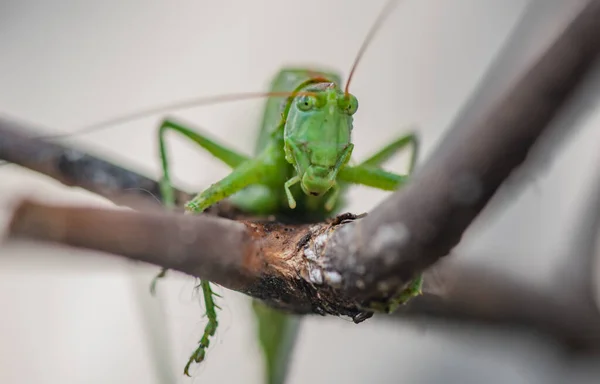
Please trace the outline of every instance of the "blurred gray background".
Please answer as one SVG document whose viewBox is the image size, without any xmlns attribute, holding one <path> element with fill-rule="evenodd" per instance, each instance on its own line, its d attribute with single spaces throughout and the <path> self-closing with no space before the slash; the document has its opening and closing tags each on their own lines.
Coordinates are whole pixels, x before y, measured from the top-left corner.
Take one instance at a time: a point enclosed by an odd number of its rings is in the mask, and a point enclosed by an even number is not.
<svg viewBox="0 0 600 384">
<path fill-rule="evenodd" d="M 188 97 L 265 90 L 272 76 L 283 65 L 315 64 L 340 70 L 346 77 L 359 46 L 385 1 L 333 0 L 242 0 L 161 2 L 133 1 L 2 0 L 0 6 L 0 113 L 38 124 L 50 132 L 65 133 L 113 116 Z M 95 253 L 42 245 L 0 245 L 0 383 L 261 383 L 262 369 L 248 297 L 222 289 L 220 327 L 206 362 L 187 379 L 180 374 L 203 329 L 202 308 L 193 293 L 193 278 L 172 272 L 159 287 L 159 299 L 150 298 L 147 287 L 158 268 Z M 355 158 L 361 159 L 414 125 L 418 129 L 423 143 L 421 160 L 429 156 L 452 123 L 476 117 L 462 114 L 467 105 L 479 109 L 490 103 L 543 48 L 580 6 L 581 1 L 473 0 L 405 0 L 397 7 L 368 50 L 357 71 L 351 90 L 361 101 L 355 120 Z M 564 366 L 558 348 L 526 333 L 492 333 L 480 328 L 372 320 L 357 326 L 345 319 L 313 317 L 306 318 L 290 371 L 290 383 L 521 383 L 594 382 L 592 366 Z M 538 159 L 537 172 L 520 176 L 517 196 L 507 185 L 501 209 L 485 212 L 466 235 L 456 252 L 459 257 L 505 270 L 543 286 L 548 284 L 572 245 L 573 230 L 587 209 L 597 174 L 600 113 L 596 112 L 598 76 L 594 76 L 586 92 L 577 100 L 584 108 L 571 107 L 579 118 L 567 114 L 554 124 L 578 125 L 560 146 Z M 94 133 L 62 139 L 155 177 L 159 170 L 156 135 L 160 114 Z M 264 100 L 251 100 L 173 113 L 248 154 L 252 152 Z M 106 201 L 83 191 L 68 188 L 16 166 L 0 167 L 0 225 L 4 224 L 13 203 L 24 196 L 61 203 L 111 206 Z M 197 191 L 227 174 L 228 168 L 175 135 L 171 142 L 176 185 Z M 350 211 L 363 212 L 375 205 L 387 194 L 358 186 L 351 193 Z M 389 167 L 401 172 L 406 165 L 406 156 L 392 162 Z"/>
</svg>

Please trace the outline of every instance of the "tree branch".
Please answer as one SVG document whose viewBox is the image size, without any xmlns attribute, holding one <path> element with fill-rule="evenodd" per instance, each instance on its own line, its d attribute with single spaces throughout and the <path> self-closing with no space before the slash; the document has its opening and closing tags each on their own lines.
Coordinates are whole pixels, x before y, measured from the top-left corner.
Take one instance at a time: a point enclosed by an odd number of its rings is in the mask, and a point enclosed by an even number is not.
<svg viewBox="0 0 600 384">
<path fill-rule="evenodd" d="M 312 313 L 342 315 L 358 318 L 365 312 L 354 300 L 338 296 L 333 289 L 322 286 L 322 282 L 332 280 L 331 275 L 316 274 L 312 264 L 307 262 L 304 248 L 311 240 L 332 231 L 347 220 L 352 220 L 352 215 L 316 224 L 282 224 L 274 221 L 252 220 L 233 220 L 207 215 L 187 215 L 168 211 L 136 212 L 132 211 L 83 207 L 62 207 L 24 201 L 17 208 L 9 227 L 9 235 L 13 238 L 26 238 L 107 252 L 136 260 L 155 264 L 220 284 L 227 288 L 239 291 L 260 299 L 276 307 L 295 313 Z"/>
<path fill-rule="evenodd" d="M 16 237 L 29 237 L 40 240 L 103 251 L 181 271 L 204 279 L 208 279 L 232 289 L 243 290 L 251 281 L 254 274 L 251 270 L 253 267 L 245 255 L 249 254 L 251 242 L 243 223 L 207 215 L 184 215 L 166 211 L 136 212 L 128 210 L 100 209 L 93 209 L 86 207 L 68 207 L 52 206 L 25 201 L 19 205 L 15 212 L 9 231 Z"/>
<path fill-rule="evenodd" d="M 261 299 L 281 308 L 300 313 L 348 315 L 358 322 L 369 316 L 374 307 L 382 307 L 403 288 L 410 278 L 430 267 L 457 244 L 466 229 L 513 170 L 523 162 L 532 146 L 548 124 L 567 100 L 597 57 L 600 41 L 600 2 L 592 1 L 505 97 L 503 101 L 480 122 L 451 129 L 434 154 L 405 188 L 396 192 L 363 220 L 350 216 L 311 225 L 286 225 L 274 222 L 242 219 L 237 222 L 202 215 L 190 216 L 166 212 L 131 212 L 86 208 L 54 207 L 28 202 L 22 203 L 16 211 L 9 230 L 12 236 L 49 241 L 108 252 L 174 269 L 212 281 Z M 11 132 L 9 122 L 1 121 L 0 126 L 0 157 L 56 178 L 67 185 L 78 185 L 114 200 L 118 188 L 99 187 L 93 173 L 74 175 L 70 167 L 80 154 L 70 159 L 64 147 L 29 139 Z M 562 330 L 567 319 L 577 325 L 578 312 L 567 311 L 554 326 Z M 157 192 L 156 184 L 148 179 L 140 179 L 123 185 L 152 183 L 142 187 Z M 451 297 L 469 294 L 458 286 Z M 104 170 L 108 165 L 102 162 L 100 167 L 86 168 Z M 507 291 L 507 298 L 518 292 Z"/>
<path fill-rule="evenodd" d="M 50 177 L 68 186 L 77 186 L 104 197 L 118 205 L 130 206 L 135 201 L 138 205 L 144 199 L 148 201 L 141 204 L 148 207 L 148 203 L 156 204 L 161 198 L 159 183 L 147 177 L 74 148 L 53 143 L 35 137 L 34 130 L 22 123 L 18 123 L 13 119 L 0 116 L 0 159 L 22 166 Z M 176 189 L 175 194 L 177 201 L 182 203 L 191 199 L 192 195 Z M 131 199 L 132 195 L 138 198 Z"/>
</svg>

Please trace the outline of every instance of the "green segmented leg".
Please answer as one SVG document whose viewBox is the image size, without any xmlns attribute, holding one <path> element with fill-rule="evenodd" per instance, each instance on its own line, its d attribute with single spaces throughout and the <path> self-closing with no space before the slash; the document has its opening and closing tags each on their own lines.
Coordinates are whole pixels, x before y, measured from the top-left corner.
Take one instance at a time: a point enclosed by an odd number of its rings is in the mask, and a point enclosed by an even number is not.
<svg viewBox="0 0 600 384">
<path fill-rule="evenodd" d="M 411 174 L 415 166 L 419 150 L 419 143 L 418 136 L 414 132 L 399 138 L 386 146 L 361 163 L 362 166 L 375 167 L 379 167 L 399 151 L 409 146 L 412 146 L 411 156 L 409 164 L 409 169 L 408 173 Z"/>
<path fill-rule="evenodd" d="M 212 205 L 234 194 L 251 185 L 260 183 L 273 175 L 274 171 L 259 158 L 246 161 L 236 168 L 228 175 L 216 183 L 213 184 L 186 204 L 186 210 L 193 212 L 201 212 Z"/>
<path fill-rule="evenodd" d="M 344 182 L 354 184 L 359 184 L 376 188 L 389 191 L 393 191 L 405 183 L 408 177 L 405 175 L 400 175 L 386 171 L 380 168 L 372 167 L 361 165 L 355 166 L 347 166 L 340 170 L 338 174 L 338 179 Z"/>
<path fill-rule="evenodd" d="M 288 201 L 289 207 L 293 209 L 296 207 L 296 202 L 291 192 L 290 188 L 294 185 L 301 181 L 300 177 L 299 176 L 295 176 L 285 182 L 284 187 L 285 191 Z"/>
<path fill-rule="evenodd" d="M 174 131 L 193 141 L 219 159 L 228 165 L 233 168 L 240 166 L 248 162 L 248 157 L 240 154 L 235 151 L 213 141 L 189 128 L 170 120 L 164 120 L 159 129 L 159 149 L 163 174 L 160 181 L 161 192 L 163 196 L 163 202 L 166 207 L 171 208 L 175 206 L 175 202 L 173 188 L 170 179 L 168 158 L 165 143 L 165 134 L 169 131 Z M 215 334 L 218 324 L 216 310 L 217 306 L 213 296 L 216 295 L 211 289 L 210 282 L 201 280 L 200 283 L 206 307 L 206 314 L 208 321 L 198 347 L 191 356 L 183 372 L 189 376 L 189 367 L 194 362 L 200 363 L 205 358 L 205 350 L 210 345 L 209 338 Z M 156 283 L 158 279 L 165 276 L 167 269 L 162 269 L 158 275 L 153 279 L 150 289 L 153 294 L 156 288 Z"/>
<path fill-rule="evenodd" d="M 202 280 L 200 282 L 200 286 L 203 292 L 203 295 L 206 307 L 206 315 L 208 319 L 208 322 L 205 328 L 203 335 L 198 344 L 198 347 L 190 357 L 184 369 L 184 374 L 190 377 L 189 370 L 192 363 L 199 363 L 204 360 L 206 351 L 210 344 L 210 337 L 214 335 L 218 326 L 217 316 L 215 308 L 218 308 L 214 301 L 213 296 L 217 296 L 217 294 L 213 292 L 209 282 Z"/>
<path fill-rule="evenodd" d="M 215 157 L 223 162 L 233 169 L 249 159 L 247 156 L 240 154 L 236 151 L 214 141 L 181 124 L 175 122 L 169 119 L 165 119 L 162 123 L 159 129 L 159 148 L 162 164 L 163 176 L 161 179 L 161 189 L 166 203 L 170 206 L 174 205 L 173 189 L 170 180 L 168 157 L 166 153 L 165 136 L 168 131 L 173 131 L 181 134 L 185 137 L 196 143 L 201 147 L 205 149 Z"/>
<path fill-rule="evenodd" d="M 330 211 L 334 208 L 337 201 L 339 197 L 340 192 L 340 188 L 339 184 L 336 183 L 332 188 L 330 196 L 327 199 L 324 206 L 326 210 Z"/>
<path fill-rule="evenodd" d="M 264 171 L 268 170 L 261 160 L 250 160 L 243 163 L 227 176 L 211 186 L 193 199 L 186 205 L 186 209 L 190 212 L 201 212 L 213 204 L 239 191 L 252 184 L 257 184 L 260 180 L 264 180 L 265 175 Z M 214 294 L 208 281 L 201 280 L 200 284 L 203 292 L 206 306 L 206 313 L 208 321 L 202 337 L 196 350 L 191 356 L 183 372 L 189 376 L 188 372 L 190 365 L 194 362 L 198 363 L 204 360 L 206 348 L 209 348 L 209 338 L 214 335 L 218 325 L 213 296 Z"/>
</svg>

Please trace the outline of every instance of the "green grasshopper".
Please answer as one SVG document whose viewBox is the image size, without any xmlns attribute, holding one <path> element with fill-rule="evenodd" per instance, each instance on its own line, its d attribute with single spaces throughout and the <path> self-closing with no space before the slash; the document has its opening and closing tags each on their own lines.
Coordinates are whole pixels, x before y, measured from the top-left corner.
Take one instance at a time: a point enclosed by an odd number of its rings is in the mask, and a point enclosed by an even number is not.
<svg viewBox="0 0 600 384">
<path fill-rule="evenodd" d="M 184 206 L 188 214 L 197 214 L 227 197 L 243 211 L 257 215 L 283 215 L 306 221 L 321 221 L 338 212 L 344 204 L 343 199 L 344 193 L 351 184 L 360 184 L 388 191 L 396 190 L 406 182 L 408 175 L 401 175 L 382 170 L 382 164 L 404 148 L 412 148 L 408 174 L 412 173 L 418 154 L 418 139 L 415 133 L 405 134 L 356 165 L 349 165 L 354 146 L 352 142 L 353 116 L 358 111 L 358 99 L 348 91 L 353 74 L 367 46 L 397 1 L 388 2 L 369 32 L 358 53 L 344 88 L 340 73 L 316 68 L 285 68 L 280 70 L 272 81 L 270 91 L 264 94 L 234 95 L 194 103 L 186 102 L 173 105 L 185 106 L 204 104 L 262 96 L 267 98 L 254 156 L 248 156 L 212 139 L 193 128 L 169 118 L 163 120 L 158 130 L 158 139 L 162 173 L 160 183 L 164 205 L 174 207 L 175 199 L 169 171 L 169 159 L 164 136 L 169 132 L 177 132 L 229 166 L 233 170 L 227 176 L 208 187 Z M 202 362 L 218 326 L 215 296 L 210 282 L 201 280 L 198 287 L 202 290 L 208 321 L 202 337 L 184 369 L 184 373 L 189 376 L 190 364 Z M 276 381 L 277 340 L 269 340 L 262 326 L 260 331 L 271 383 Z M 390 311 L 422 291 L 420 275 L 386 308 L 370 308 L 374 311 Z M 287 317 L 271 309 L 255 305 L 255 313 L 261 319 L 266 319 L 276 326 L 281 337 Z M 144 115 L 149 111 L 116 119 L 111 122 L 126 120 Z M 150 285 L 153 293 L 157 279 L 166 275 L 164 268 Z M 109 124 L 105 122 L 92 127 L 93 129 Z"/>
</svg>

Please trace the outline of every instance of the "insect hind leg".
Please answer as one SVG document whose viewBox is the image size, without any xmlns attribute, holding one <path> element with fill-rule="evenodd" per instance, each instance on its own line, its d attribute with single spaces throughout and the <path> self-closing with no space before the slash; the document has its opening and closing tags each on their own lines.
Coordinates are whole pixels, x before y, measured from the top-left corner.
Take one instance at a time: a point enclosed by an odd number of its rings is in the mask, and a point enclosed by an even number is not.
<svg viewBox="0 0 600 384">
<path fill-rule="evenodd" d="M 408 169 L 408 173 L 412 175 L 418 156 L 420 147 L 419 139 L 416 133 L 410 133 L 400 137 L 394 141 L 382 148 L 360 164 L 360 165 L 370 167 L 380 167 L 393 156 L 398 152 L 409 147 L 411 148 L 411 155 Z"/>
<path fill-rule="evenodd" d="M 162 174 L 160 183 L 162 198 L 164 205 L 171 209 L 175 205 L 174 190 L 169 177 L 169 165 L 165 143 L 165 134 L 170 130 L 177 132 L 194 142 L 234 169 L 232 173 L 223 180 L 207 189 L 204 194 L 198 196 L 209 198 L 202 201 L 209 204 L 234 191 L 242 185 L 254 180 L 251 176 L 254 162 L 247 157 L 221 145 L 185 126 L 168 119 L 163 121 L 159 129 L 159 149 L 161 158 Z M 210 337 L 215 335 L 218 324 L 215 299 L 217 294 L 213 292 L 210 281 L 200 280 L 199 287 L 202 291 L 206 310 L 207 323 L 197 348 L 191 356 L 184 369 L 184 374 L 189 376 L 189 369 L 192 363 L 200 363 L 205 359 L 206 350 L 210 344 Z M 150 288 L 152 293 L 155 293 L 157 280 L 165 276 L 167 269 L 163 268 L 153 280 Z"/>
<path fill-rule="evenodd" d="M 202 290 L 206 308 L 206 315 L 208 322 L 204 330 L 203 335 L 200 340 L 197 348 L 190 357 L 184 369 L 184 374 L 190 377 L 189 370 L 192 363 L 200 363 L 205 359 L 206 350 L 210 345 L 210 337 L 215 335 L 218 324 L 216 311 L 216 307 L 220 309 L 214 301 L 214 296 L 219 296 L 214 292 L 213 292 L 209 281 L 201 280 L 199 286 Z"/>
</svg>

